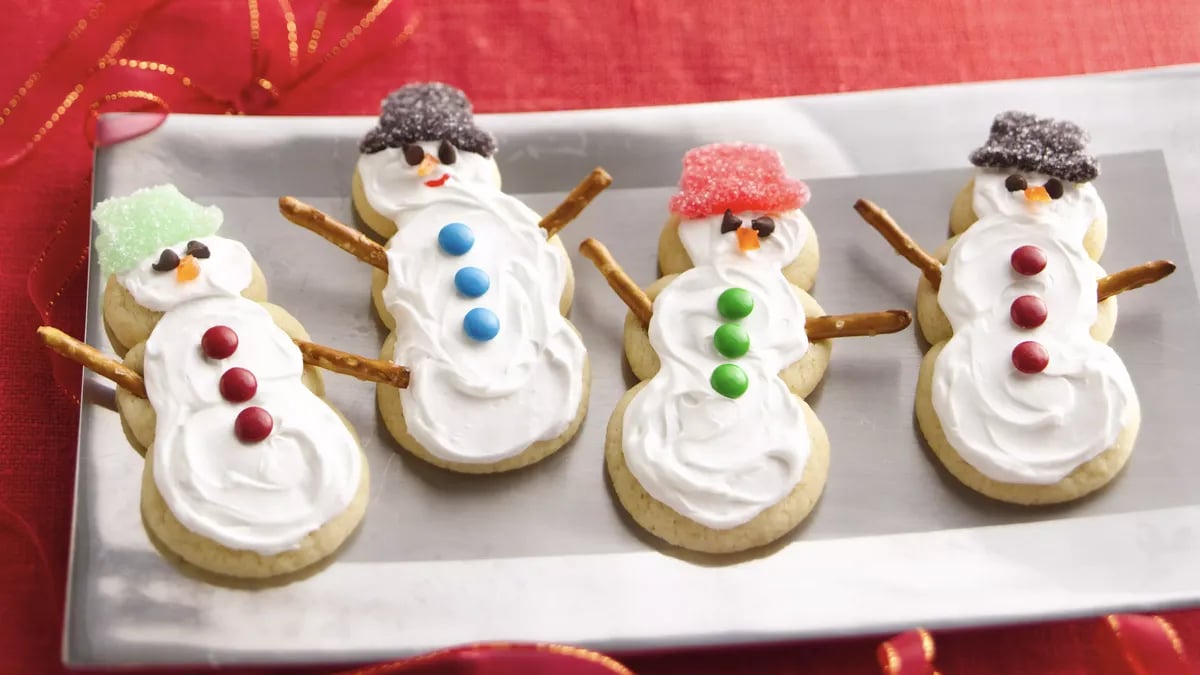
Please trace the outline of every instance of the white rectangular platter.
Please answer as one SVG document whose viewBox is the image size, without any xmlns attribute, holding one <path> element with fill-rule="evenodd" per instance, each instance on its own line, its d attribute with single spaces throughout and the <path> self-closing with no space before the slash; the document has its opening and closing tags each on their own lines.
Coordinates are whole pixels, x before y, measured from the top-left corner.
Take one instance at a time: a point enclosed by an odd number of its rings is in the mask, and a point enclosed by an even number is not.
<svg viewBox="0 0 1200 675">
<path fill-rule="evenodd" d="M 942 628 L 1200 603 L 1200 458 L 1189 423 L 1200 395 L 1200 303 L 1186 249 L 1195 246 L 1200 215 L 1200 68 L 1177 68 L 1133 73 L 677 107 L 485 116 L 482 124 L 498 134 L 505 189 L 544 212 L 595 165 L 605 166 L 616 182 L 563 234 L 578 278 L 573 319 L 591 352 L 593 377 L 589 416 L 577 439 L 548 461 L 508 476 L 451 475 L 401 453 L 378 422 L 372 384 L 327 374 L 328 394 L 361 434 L 372 474 L 372 497 L 364 525 L 330 565 L 303 579 L 268 588 L 212 586 L 163 558 L 149 541 L 138 515 L 141 459 L 124 440 L 107 383 L 86 377 L 64 658 L 72 665 L 361 662 L 480 640 L 562 641 L 610 651 L 783 640 L 884 632 L 919 625 Z M 949 204 L 970 173 L 965 155 L 984 140 L 993 114 L 1012 107 L 1074 120 L 1089 130 L 1104 170 L 1096 184 L 1109 209 L 1110 239 L 1102 264 L 1110 271 L 1155 258 L 1172 258 L 1181 269 L 1161 284 L 1122 296 L 1114 348 L 1122 355 L 1141 396 L 1144 420 L 1137 449 L 1124 474 L 1095 496 L 1067 506 L 1025 510 L 990 502 L 961 487 L 938 466 L 915 431 L 911 405 L 923 346 L 914 329 L 893 336 L 839 341 L 824 382 L 809 400 L 831 435 L 832 467 L 824 499 L 804 526 L 768 550 L 726 561 L 689 555 L 661 547 L 629 521 L 610 495 L 602 463 L 604 427 L 617 400 L 633 381 L 620 352 L 623 305 L 575 248 L 585 236 L 601 238 L 640 283 L 656 278 L 655 246 L 684 151 L 701 143 L 737 140 L 766 142 L 783 152 L 791 174 L 809 182 L 814 197 L 805 210 L 819 235 L 823 261 L 814 294 L 829 313 L 912 307 L 917 274 L 852 212 L 853 201 L 863 196 L 883 205 L 928 249 L 944 241 Z M 358 140 L 373 118 L 247 118 L 174 115 L 155 133 L 96 153 L 96 201 L 164 181 L 225 211 L 224 235 L 244 240 L 265 271 L 273 301 L 291 310 L 317 341 L 364 354 L 376 354 L 385 334 L 368 306 L 369 267 L 281 219 L 276 198 L 293 194 L 353 223 L 349 189 Z M 87 340 L 108 350 L 100 320 L 101 277 L 92 261 Z"/>
</svg>

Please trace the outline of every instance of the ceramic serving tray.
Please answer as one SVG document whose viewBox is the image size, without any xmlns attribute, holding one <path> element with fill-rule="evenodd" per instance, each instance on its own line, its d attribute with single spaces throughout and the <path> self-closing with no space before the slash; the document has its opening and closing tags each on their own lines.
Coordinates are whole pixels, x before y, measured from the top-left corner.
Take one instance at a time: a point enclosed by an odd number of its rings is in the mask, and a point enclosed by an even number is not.
<svg viewBox="0 0 1200 675">
<path fill-rule="evenodd" d="M 109 384 L 89 374 L 82 409 L 65 657 L 70 665 L 346 662 L 386 659 L 468 641 L 511 640 L 566 642 L 608 651 L 757 642 L 1062 617 L 1113 610 L 1146 610 L 1200 601 L 1200 458 L 1192 425 L 1200 392 L 1200 305 L 1187 252 L 1200 232 L 1200 116 L 1200 69 L 1184 68 L 1113 75 L 663 108 L 484 116 L 481 124 L 497 133 L 505 189 L 543 212 L 597 164 L 616 180 L 563 235 L 575 267 L 578 288 L 571 317 L 591 351 L 593 380 L 588 418 L 577 438 L 553 458 L 509 475 L 467 476 L 441 471 L 398 451 L 377 418 L 373 385 L 329 373 L 327 394 L 361 433 L 373 480 L 365 524 L 328 566 L 281 586 L 218 585 L 160 555 L 148 538 L 138 514 L 142 461 L 122 436 Z M 630 522 L 609 492 L 602 461 L 604 428 L 615 403 L 633 381 L 620 351 L 624 306 L 575 248 L 584 237 L 599 237 L 639 283 L 656 279 L 656 243 L 685 150 L 710 141 L 767 142 L 782 151 L 792 175 L 806 179 L 814 196 L 805 210 L 818 232 L 823 257 L 814 295 L 830 314 L 912 307 L 918 275 L 850 207 L 861 196 L 883 205 L 930 250 L 945 240 L 949 205 L 970 172 L 965 155 L 985 139 L 993 114 L 1010 107 L 1073 120 L 1089 130 L 1104 170 L 1096 184 L 1109 210 L 1110 240 L 1101 263 L 1110 271 L 1156 258 L 1173 258 L 1180 271 L 1157 285 L 1122 295 L 1114 347 L 1124 360 L 1142 399 L 1144 421 L 1135 454 L 1123 474 L 1099 494 L 1070 505 L 1031 509 L 1000 505 L 961 487 L 933 460 L 913 422 L 913 397 L 923 345 L 915 328 L 891 336 L 838 340 L 825 381 L 809 399 L 830 435 L 832 464 L 825 496 L 805 524 L 772 548 L 732 558 L 702 557 L 663 547 Z M 298 317 L 317 341 L 364 354 L 376 354 L 386 333 L 369 309 L 369 267 L 280 218 L 276 198 L 290 194 L 354 223 L 349 193 L 358 140 L 373 118 L 250 118 L 173 115 L 158 131 L 96 153 L 96 201 L 164 181 L 225 211 L 224 235 L 245 241 L 263 268 L 274 300 Z M 103 281 L 92 261 L 87 339 L 107 351 L 99 316 Z"/>
</svg>

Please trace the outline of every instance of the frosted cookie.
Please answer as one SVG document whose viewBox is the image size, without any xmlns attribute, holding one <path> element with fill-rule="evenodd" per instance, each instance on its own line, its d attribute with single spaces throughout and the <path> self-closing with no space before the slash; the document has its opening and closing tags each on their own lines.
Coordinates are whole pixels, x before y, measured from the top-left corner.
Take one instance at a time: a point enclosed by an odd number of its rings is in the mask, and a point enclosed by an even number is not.
<svg viewBox="0 0 1200 675">
<path fill-rule="evenodd" d="M 795 208 L 794 195 L 807 188 L 783 176 L 777 156 L 749 146 L 722 146 L 720 163 L 685 161 L 680 193 L 671 201 L 682 240 L 689 242 L 693 267 L 642 290 L 624 273 L 601 243 L 589 238 L 580 247 L 630 309 L 625 336 L 626 355 L 635 374 L 644 380 L 623 397 L 609 421 L 605 462 L 617 497 L 636 523 L 666 542 L 696 551 L 727 554 L 768 544 L 789 532 L 807 516 L 821 496 L 828 471 L 830 445 L 823 426 L 803 399 L 824 376 L 833 337 L 896 332 L 912 320 L 905 310 L 827 317 L 817 302 L 784 275 L 783 268 L 805 244 L 805 219 L 779 216 Z M 769 196 L 747 212 L 732 195 L 750 192 Z M 711 146 L 694 152 L 714 152 Z M 701 193 L 693 186 L 708 185 Z"/>
<path fill-rule="evenodd" d="M 705 229 L 679 227 L 684 220 L 724 218 L 724 214 L 709 214 L 703 207 L 703 200 L 712 198 L 709 191 L 725 189 L 734 191 L 719 197 L 728 205 L 732 218 L 749 223 L 756 220 L 779 225 L 779 235 L 794 239 L 789 242 L 791 258 L 783 262 L 783 274 L 794 285 L 805 291 L 812 290 L 819 265 L 819 248 L 816 234 L 810 222 L 801 209 L 811 198 L 806 184 L 788 178 L 779 152 L 765 146 L 742 143 L 706 145 L 692 150 L 684 156 L 684 179 L 694 183 L 681 186 L 684 190 L 670 203 L 670 214 L 660 236 L 658 252 L 660 272 L 664 276 L 684 272 L 694 266 L 694 259 L 706 259 L 712 240 Z M 745 182 L 731 183 L 713 179 L 725 171 L 745 171 L 747 156 L 757 157 L 759 161 L 748 169 L 761 172 Z M 751 226 L 758 233 L 760 226 Z"/>
<path fill-rule="evenodd" d="M 1112 331 L 1113 316 L 1104 317 L 1101 308 L 1117 294 L 1163 278 L 1175 270 L 1169 261 L 1156 261 L 1107 276 L 1086 251 L 1078 222 L 1068 213 L 998 213 L 982 217 L 948 244 L 940 260 L 922 251 L 885 212 L 862 199 L 854 207 L 904 257 L 923 272 L 918 303 L 936 304 L 939 322 L 930 321 L 930 308 L 920 314 L 922 330 L 933 345 L 922 362 L 915 402 L 917 421 L 935 456 L 965 485 L 991 498 L 1021 504 L 1070 502 L 1108 484 L 1129 459 L 1140 423 L 1140 407 L 1129 375 L 1117 353 L 1104 343 Z"/>
<path fill-rule="evenodd" d="M 1078 238 L 1092 260 L 1099 260 L 1105 245 L 1107 234 L 1107 215 L 1105 207 L 1092 182 L 1100 172 L 1096 158 L 1087 153 L 1088 134 L 1072 122 L 1038 117 L 1029 113 L 1010 111 L 996 115 L 986 143 L 972 152 L 969 158 L 977 170 L 955 199 L 950 214 L 950 234 L 960 234 L 980 218 L 996 215 L 1053 217 L 1063 237 Z"/>
<path fill-rule="evenodd" d="M 145 453 L 141 511 L 147 528 L 169 549 L 197 567 L 222 575 L 250 578 L 272 577 L 300 570 L 328 556 L 350 535 L 364 516 L 368 492 L 368 471 L 356 436 L 342 416 L 323 399 L 320 375 L 305 366 L 306 360 L 364 377 L 385 376 L 396 383 L 408 373 L 387 364 L 364 364 L 355 357 L 307 342 L 302 326 L 281 308 L 250 300 L 244 293 L 256 280 L 254 260 L 242 243 L 216 236 L 223 217 L 219 209 L 197 205 L 168 184 L 98 203 L 93 214 L 99 231 L 95 249 L 106 277 L 120 286 L 119 302 L 104 305 L 108 325 L 116 327 L 153 317 L 145 341 L 131 345 L 122 364 L 50 328 L 39 330 L 49 347 L 118 382 L 117 405 L 130 442 Z"/>
<path fill-rule="evenodd" d="M 576 434 L 586 412 L 590 383 L 587 349 L 566 316 L 574 284 L 570 263 L 556 234 L 612 181 L 598 168 L 544 219 L 500 189 L 492 136 L 476 126 L 469 101 L 461 91 L 443 84 L 416 84 L 401 88 L 385 99 L 378 123 L 363 139 L 353 184 L 355 208 L 366 223 L 389 239 L 382 247 L 322 213 L 289 197 L 281 200 L 280 209 L 289 220 L 314 231 L 376 267 L 372 297 L 383 322 L 393 330 L 383 346 L 383 358 L 412 367 L 413 379 L 407 390 L 381 385 L 376 395 L 386 427 L 404 449 L 437 466 L 464 473 L 491 473 L 521 468 L 551 455 Z"/>
</svg>

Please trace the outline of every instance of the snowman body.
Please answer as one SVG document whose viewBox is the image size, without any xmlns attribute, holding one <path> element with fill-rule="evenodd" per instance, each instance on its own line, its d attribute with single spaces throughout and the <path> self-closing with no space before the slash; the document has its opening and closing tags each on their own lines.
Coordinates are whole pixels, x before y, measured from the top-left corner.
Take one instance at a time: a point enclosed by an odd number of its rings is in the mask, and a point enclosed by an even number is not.
<svg viewBox="0 0 1200 675">
<path fill-rule="evenodd" d="M 173 272 L 154 269 L 155 255 L 117 277 L 140 305 L 164 312 L 146 342 L 143 370 L 148 398 L 156 416 L 152 469 L 155 485 L 174 516 L 191 531 L 233 549 L 272 555 L 301 547 L 303 539 L 346 509 L 359 489 L 363 468 L 357 440 L 332 408 L 301 383 L 304 361 L 297 347 L 262 305 L 238 295 L 250 280 L 251 255 L 240 243 L 218 237 L 198 238 L 210 255 L 188 264 L 198 265 L 198 277 L 182 280 Z M 273 424 L 263 440 L 243 442 L 234 430 L 240 414 L 251 406 L 265 410 Z M 202 345 L 207 331 L 222 326 L 236 334 L 236 349 L 216 359 Z M 238 367 L 252 373 L 256 386 L 238 393 L 228 386 L 226 374 Z M 183 252 L 184 244 L 169 247 Z"/>
<path fill-rule="evenodd" d="M 804 243 L 796 213 L 772 214 L 775 227 L 771 237 L 762 239 L 754 250 L 740 250 L 737 232 L 722 227 L 722 216 L 684 220 L 679 227 L 681 239 L 695 265 L 675 278 L 655 299 L 648 336 L 662 366 L 633 397 L 625 411 L 622 446 L 626 464 L 648 494 L 688 518 L 712 529 L 729 529 L 742 525 L 785 498 L 801 481 L 811 448 L 803 406 L 778 373 L 807 352 L 804 309 L 795 290 L 782 273 L 782 266 L 794 258 Z M 744 380 L 744 392 L 719 391 L 715 371 L 734 367 Z M 718 333 L 729 328 L 749 342 L 733 348 L 718 339 Z M 732 291 L 753 304 L 733 311 L 720 300 Z M 737 213 L 745 229 L 765 213 Z"/>
<path fill-rule="evenodd" d="M 1097 318 L 1097 280 L 1105 274 L 1084 249 L 1083 239 L 1100 206 L 1090 185 L 1078 188 L 1075 200 L 1033 205 L 1023 198 L 997 194 L 979 209 L 980 219 L 959 236 L 943 268 L 938 300 L 954 331 L 939 353 L 933 371 L 932 404 L 948 440 L 959 455 L 987 478 L 1005 483 L 1054 484 L 1113 445 L 1136 411 L 1136 398 L 1127 370 L 1112 348 L 1092 338 L 1089 330 Z M 979 190 L 987 191 L 988 182 L 977 184 L 976 205 L 980 205 Z"/>
<path fill-rule="evenodd" d="M 388 278 L 382 293 L 383 304 L 395 320 L 393 361 L 412 367 L 412 381 L 400 394 L 407 431 L 428 451 L 443 460 L 464 463 L 494 463 L 518 455 L 537 442 L 553 440 L 565 433 L 582 405 L 587 352 L 581 340 L 559 309 L 568 276 L 567 260 L 547 239 L 535 212 L 494 186 L 495 166 L 492 159 L 460 151 L 453 167 L 441 166 L 434 177 L 416 177 L 397 148 L 361 156 L 358 171 L 370 206 L 396 223 L 397 233 L 387 242 Z M 429 143 L 425 149 L 433 153 L 438 145 Z"/>
</svg>

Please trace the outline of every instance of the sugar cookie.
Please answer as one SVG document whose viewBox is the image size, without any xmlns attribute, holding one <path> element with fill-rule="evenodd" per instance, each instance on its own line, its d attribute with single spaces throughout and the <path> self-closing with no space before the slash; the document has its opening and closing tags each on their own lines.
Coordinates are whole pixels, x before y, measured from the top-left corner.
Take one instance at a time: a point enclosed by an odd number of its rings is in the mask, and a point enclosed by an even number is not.
<svg viewBox="0 0 1200 675">
<path fill-rule="evenodd" d="M 898 332 L 912 320 L 905 310 L 831 317 L 783 272 L 815 238 L 800 209 L 808 198 L 808 186 L 785 175 L 779 154 L 767 147 L 726 143 L 693 149 L 684 158 L 680 192 L 670 201 L 679 237 L 693 266 L 642 290 L 622 271 L 602 244 L 589 238 L 581 247 L 631 310 L 625 333 L 626 355 L 635 374 L 644 381 L 626 394 L 609 420 L 605 462 L 619 501 L 639 525 L 671 544 L 702 552 L 730 553 L 764 545 L 782 537 L 805 518 L 820 498 L 828 473 L 829 443 L 823 426 L 803 399 L 823 377 L 830 355 L 830 337 Z"/>
<path fill-rule="evenodd" d="M 119 290 L 105 294 L 104 313 L 108 326 L 132 336 L 134 327 L 147 332 L 145 339 L 129 346 L 124 364 L 107 359 L 89 347 L 47 327 L 39 331 L 49 346 L 118 382 L 117 403 L 127 437 L 145 456 L 141 506 L 145 524 L 165 546 L 193 565 L 217 574 L 248 578 L 272 577 L 296 571 L 327 557 L 351 534 L 365 513 L 369 479 L 359 442 L 346 420 L 322 398 L 323 388 L 319 372 L 305 364 L 304 350 L 320 352 L 327 359 L 354 361 L 353 357 L 309 343 L 301 325 L 283 309 L 247 298 L 247 288 L 257 284 L 256 296 L 265 297 L 265 284 L 244 244 L 215 235 L 223 219 L 220 209 L 197 205 L 168 184 L 99 203 L 93 213 L 100 233 L 94 246 L 105 275 Z"/>
<path fill-rule="evenodd" d="M 386 425 L 402 448 L 439 467 L 466 473 L 491 473 L 521 468 L 552 454 L 574 436 L 586 412 L 590 383 L 587 351 L 575 329 L 564 316 L 571 303 L 573 279 L 570 263 L 556 234 L 612 181 L 598 169 L 544 219 L 518 200 L 500 191 L 493 137 L 476 126 L 469 101 L 460 90 L 437 83 L 408 85 L 386 97 L 377 125 L 364 136 L 352 185 L 355 208 L 366 224 L 389 239 L 383 248 L 312 208 L 288 197 L 281 200 L 281 211 L 291 221 L 312 230 L 375 266 L 372 293 L 375 307 L 390 330 L 382 357 L 413 368 L 410 387 L 398 392 L 380 384 L 377 399 Z"/>
<path fill-rule="evenodd" d="M 1140 423 L 1140 408 L 1133 384 L 1119 356 L 1107 345 L 1116 321 L 1115 294 L 1164 278 L 1175 270 L 1170 261 L 1156 261 L 1107 276 L 1097 261 L 1107 227 L 1103 206 L 1090 181 L 1100 170 L 1095 159 L 1083 153 L 1083 132 L 1070 123 L 1010 112 L 997 116 L 988 143 L 970 156 L 974 164 L 991 168 L 975 176 L 975 219 L 931 256 L 920 249 L 883 210 L 863 199 L 854 208 L 887 239 L 894 249 L 922 271 L 917 300 L 919 325 L 932 346 L 922 364 L 915 405 L 919 425 L 932 450 L 949 472 L 970 488 L 995 499 L 1024 505 L 1072 501 L 1105 486 L 1122 469 L 1132 450 Z"/>
</svg>

